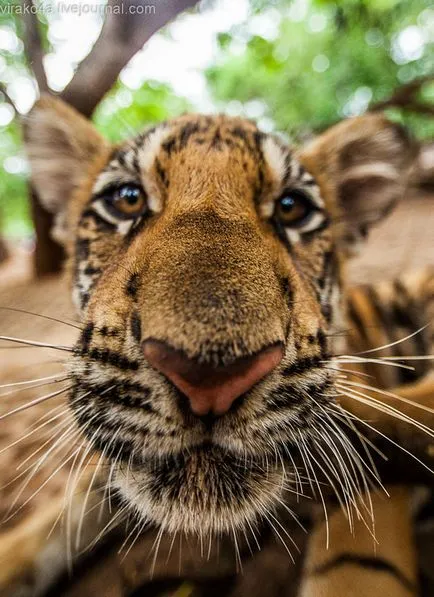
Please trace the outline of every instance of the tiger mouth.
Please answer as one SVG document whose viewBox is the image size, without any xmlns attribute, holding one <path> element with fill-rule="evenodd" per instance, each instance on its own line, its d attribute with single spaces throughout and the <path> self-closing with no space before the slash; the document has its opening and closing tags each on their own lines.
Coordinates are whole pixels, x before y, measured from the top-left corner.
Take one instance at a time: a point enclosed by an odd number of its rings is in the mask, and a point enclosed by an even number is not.
<svg viewBox="0 0 434 597">
<path fill-rule="evenodd" d="M 121 497 L 129 503 L 142 519 L 171 533 L 218 534 L 232 532 L 236 529 L 244 529 L 247 525 L 256 523 L 264 510 L 272 512 L 281 499 L 288 481 L 280 464 L 275 463 L 267 468 L 261 458 L 249 460 L 248 464 L 228 451 L 207 441 L 193 449 L 170 455 L 166 458 L 132 462 L 129 471 L 124 468 L 119 469 L 113 481 Z"/>
<path fill-rule="evenodd" d="M 76 368 L 76 385 L 71 400 L 77 423 L 94 448 L 108 460 L 113 472 L 112 483 L 121 501 L 144 522 L 148 522 L 170 532 L 230 533 L 232 528 L 242 529 L 261 520 L 265 512 L 273 512 L 288 496 L 287 490 L 298 492 L 297 468 L 300 463 L 298 441 L 309 443 L 316 429 L 320 432 L 319 407 L 330 400 L 333 378 L 315 362 L 292 379 L 280 378 L 264 382 L 243 398 L 234 412 L 207 422 L 200 417 L 186 417 L 176 400 L 176 392 L 170 384 L 155 374 L 155 385 L 148 384 L 148 393 L 143 383 L 104 377 L 100 369 L 87 378 Z"/>
</svg>

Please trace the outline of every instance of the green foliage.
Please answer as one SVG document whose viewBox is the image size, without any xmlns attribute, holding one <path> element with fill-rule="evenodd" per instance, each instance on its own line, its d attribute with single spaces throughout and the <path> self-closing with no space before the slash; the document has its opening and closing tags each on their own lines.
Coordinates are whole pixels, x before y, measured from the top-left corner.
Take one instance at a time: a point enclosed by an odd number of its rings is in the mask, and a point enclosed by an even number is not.
<svg viewBox="0 0 434 597">
<path fill-rule="evenodd" d="M 148 126 L 190 110 L 190 105 L 186 99 L 175 95 L 169 85 L 148 80 L 140 89 L 131 90 L 119 82 L 100 104 L 94 115 L 95 124 L 105 137 L 115 142 L 128 137 Z M 27 171 L 22 146 L 19 118 L 15 117 L 6 97 L 2 93 L 0 87 L 0 232 L 10 237 L 21 237 L 31 235 L 33 229 L 27 195 Z M 0 84 L 8 86 L 18 79 L 31 77 L 26 64 L 22 39 L 23 33 L 23 23 L 12 10 L 1 12 L 3 0 L 0 0 L 0 35 L 2 30 L 7 32 L 10 49 L 2 49 L 0 56 Z M 41 15 L 41 32 L 45 49 L 50 50 L 47 20 Z M 10 115 L 11 121 L 6 123 L 8 110 Z"/>
<path fill-rule="evenodd" d="M 169 86 L 155 81 L 148 81 L 138 89 L 133 91 L 118 83 L 110 94 L 99 105 L 94 116 L 94 122 L 104 136 L 114 142 L 124 139 L 143 130 L 144 124 L 152 125 L 183 113 L 190 109 L 190 105 L 186 99 L 175 95 Z"/>
<path fill-rule="evenodd" d="M 253 19 L 267 19 L 278 24 L 274 31 L 266 31 L 261 37 L 255 30 L 255 21 L 251 19 L 219 37 L 219 53 L 215 64 L 207 70 L 207 77 L 215 100 L 224 106 L 233 101 L 241 102 L 249 114 L 249 102 L 260 100 L 264 103 L 263 116 L 275 123 L 276 127 L 297 136 L 309 129 L 319 131 L 343 117 L 363 112 L 368 106 L 391 96 L 396 88 L 414 78 L 430 74 L 434 63 L 434 47 L 432 40 L 434 13 L 428 0 L 415 0 L 405 2 L 397 0 L 347 0 L 338 3 L 331 0 L 294 1 L 274 0 L 273 6 L 260 0 L 252 0 L 254 7 L 263 11 Z M 426 117 L 410 114 L 403 110 L 394 110 L 395 117 L 407 123 L 420 138 L 430 138 L 434 133 L 434 123 Z"/>
<path fill-rule="evenodd" d="M 0 88 L 0 230 L 5 230 L 8 235 L 20 237 L 30 235 L 32 227 L 27 198 L 24 161 L 22 157 L 22 142 L 18 120 Z M 0 55 L 0 83 L 5 86 L 23 77 L 28 77 L 29 73 L 25 61 L 23 45 L 21 38 L 23 31 L 23 25 L 12 10 L 0 10 L 0 32 L 4 37 L 3 45 Z M 12 3 L 2 0 L 1 8 Z"/>
<path fill-rule="evenodd" d="M 217 108 L 229 113 L 238 113 L 258 119 L 261 126 L 286 131 L 296 137 L 320 130 L 345 116 L 362 112 L 374 103 L 389 98 L 396 88 L 416 78 L 431 73 L 434 62 L 434 11 L 427 0 L 258 0 L 250 0 L 250 13 L 245 22 L 217 34 L 217 51 L 214 62 L 205 73 L 211 95 Z M 151 125 L 194 108 L 185 97 L 178 97 L 167 84 L 149 80 L 138 89 L 130 89 L 120 81 L 101 103 L 94 116 L 95 125 L 112 141 L 123 139 Z M 9 235 L 22 237 L 31 234 L 32 228 L 26 193 L 26 171 L 18 122 L 0 89 L 0 230 Z M 23 43 L 23 22 L 17 11 L 1 10 L 6 6 L 21 5 L 21 0 L 0 0 L 0 84 L 12 90 L 19 80 L 32 80 L 26 64 Z M 390 116 L 408 125 L 419 138 L 434 137 L 434 118 L 400 109 L 391 109 Z M 39 13 L 44 49 L 48 53 L 53 51 L 49 16 Z M 434 103 L 434 83 L 421 89 L 420 100 Z"/>
<path fill-rule="evenodd" d="M 0 134 L 0 163 L 4 165 L 0 172 L 0 224 L 9 236 L 18 237 L 28 236 L 32 230 L 32 226 L 27 197 L 27 186 L 25 172 L 25 165 L 20 151 L 21 141 L 20 128 L 15 120 Z"/>
</svg>

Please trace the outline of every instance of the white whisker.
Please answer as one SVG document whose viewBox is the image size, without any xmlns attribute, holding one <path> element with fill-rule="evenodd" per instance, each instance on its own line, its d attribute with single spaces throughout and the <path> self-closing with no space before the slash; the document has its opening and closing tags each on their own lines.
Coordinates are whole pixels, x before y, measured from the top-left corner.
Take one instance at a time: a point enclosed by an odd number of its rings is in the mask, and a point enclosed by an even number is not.
<svg viewBox="0 0 434 597">
<path fill-rule="evenodd" d="M 56 374 L 45 377 L 40 378 L 36 378 L 31 380 L 22 381 L 13 383 L 9 383 L 1 385 L 0 384 L 0 389 L 18 386 L 26 385 L 38 382 L 50 380 L 54 379 L 58 377 L 59 373 L 56 373 Z"/>
<path fill-rule="evenodd" d="M 384 395 L 390 397 L 414 407 L 425 411 L 434 414 L 434 409 L 394 393 L 372 386 L 356 382 L 352 382 L 347 380 L 340 382 L 348 386 L 356 387 L 372 391 L 376 393 L 379 393 Z"/>
<path fill-rule="evenodd" d="M 25 345 L 44 348 L 48 348 L 63 351 L 69 352 L 73 352 L 73 349 L 69 347 L 61 345 L 57 345 L 28 340 L 11 337 L 5 336 L 0 336 L 0 340 L 9 341 Z"/>
<path fill-rule="evenodd" d="M 339 362 L 353 364 L 373 363 L 378 364 L 410 370 L 414 371 L 414 368 L 400 363 L 388 362 L 384 362 L 387 357 L 377 358 L 367 358 L 359 357 L 355 355 L 342 355 L 335 358 Z M 396 359 L 399 360 L 404 360 L 403 356 Z M 324 363 L 328 363 L 328 361 L 323 361 Z"/>
<path fill-rule="evenodd" d="M 355 353 L 355 355 L 361 355 L 379 351 L 385 349 L 392 347 L 404 342 L 420 333 L 428 327 L 429 327 L 430 323 L 429 323 L 421 327 L 420 328 L 404 337 L 390 343 L 379 346 L 368 350 Z M 386 358 L 385 356 L 381 358 Z"/>
<path fill-rule="evenodd" d="M 0 421 L 13 415 L 28 409 L 34 406 L 52 398 L 61 394 L 71 389 L 73 387 L 68 385 L 68 387 L 38 398 L 12 410 L 7 413 L 0 416 Z"/>
</svg>

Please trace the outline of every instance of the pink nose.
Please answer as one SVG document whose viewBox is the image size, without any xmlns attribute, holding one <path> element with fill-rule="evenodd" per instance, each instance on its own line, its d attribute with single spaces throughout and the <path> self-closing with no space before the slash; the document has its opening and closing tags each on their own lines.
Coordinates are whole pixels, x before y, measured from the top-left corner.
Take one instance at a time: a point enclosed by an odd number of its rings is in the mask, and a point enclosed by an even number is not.
<svg viewBox="0 0 434 597">
<path fill-rule="evenodd" d="M 221 415 L 227 412 L 237 398 L 247 391 L 255 384 L 274 369 L 280 362 L 283 356 L 283 348 L 278 345 L 271 346 L 252 356 L 241 358 L 226 367 L 213 367 L 188 358 L 183 353 L 160 341 L 154 340 L 148 340 L 143 343 L 144 356 L 151 365 L 163 374 L 188 398 L 191 409 L 197 416 L 202 416 L 212 412 L 216 415 Z"/>
</svg>

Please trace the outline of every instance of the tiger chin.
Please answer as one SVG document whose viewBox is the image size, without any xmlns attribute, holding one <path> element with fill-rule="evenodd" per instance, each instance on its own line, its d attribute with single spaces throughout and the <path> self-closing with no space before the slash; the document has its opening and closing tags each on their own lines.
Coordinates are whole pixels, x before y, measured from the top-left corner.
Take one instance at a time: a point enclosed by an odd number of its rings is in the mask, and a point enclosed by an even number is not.
<svg viewBox="0 0 434 597">
<path fill-rule="evenodd" d="M 66 246 L 73 298 L 82 319 L 82 331 L 68 366 L 73 387 L 69 400 L 76 422 L 92 447 L 110 463 L 110 480 L 124 502 L 143 519 L 172 532 L 207 533 L 233 532 L 250 527 L 286 502 L 289 493 L 301 491 L 299 476 L 308 455 L 318 447 L 329 452 L 329 463 L 344 445 L 326 418 L 339 393 L 335 388 L 336 369 L 328 365 L 335 349 L 329 342 L 344 320 L 344 263 L 369 230 L 403 194 L 414 149 L 402 130 L 379 115 L 368 115 L 343 121 L 301 150 L 288 146 L 277 135 L 262 133 L 252 121 L 224 116 L 185 115 L 156 126 L 117 146 L 110 146 L 87 120 L 56 98 L 42 96 L 25 121 L 25 139 L 35 188 L 45 208 L 55 215 L 54 236 Z M 338 458 L 327 473 L 333 478 L 343 472 Z"/>
</svg>

